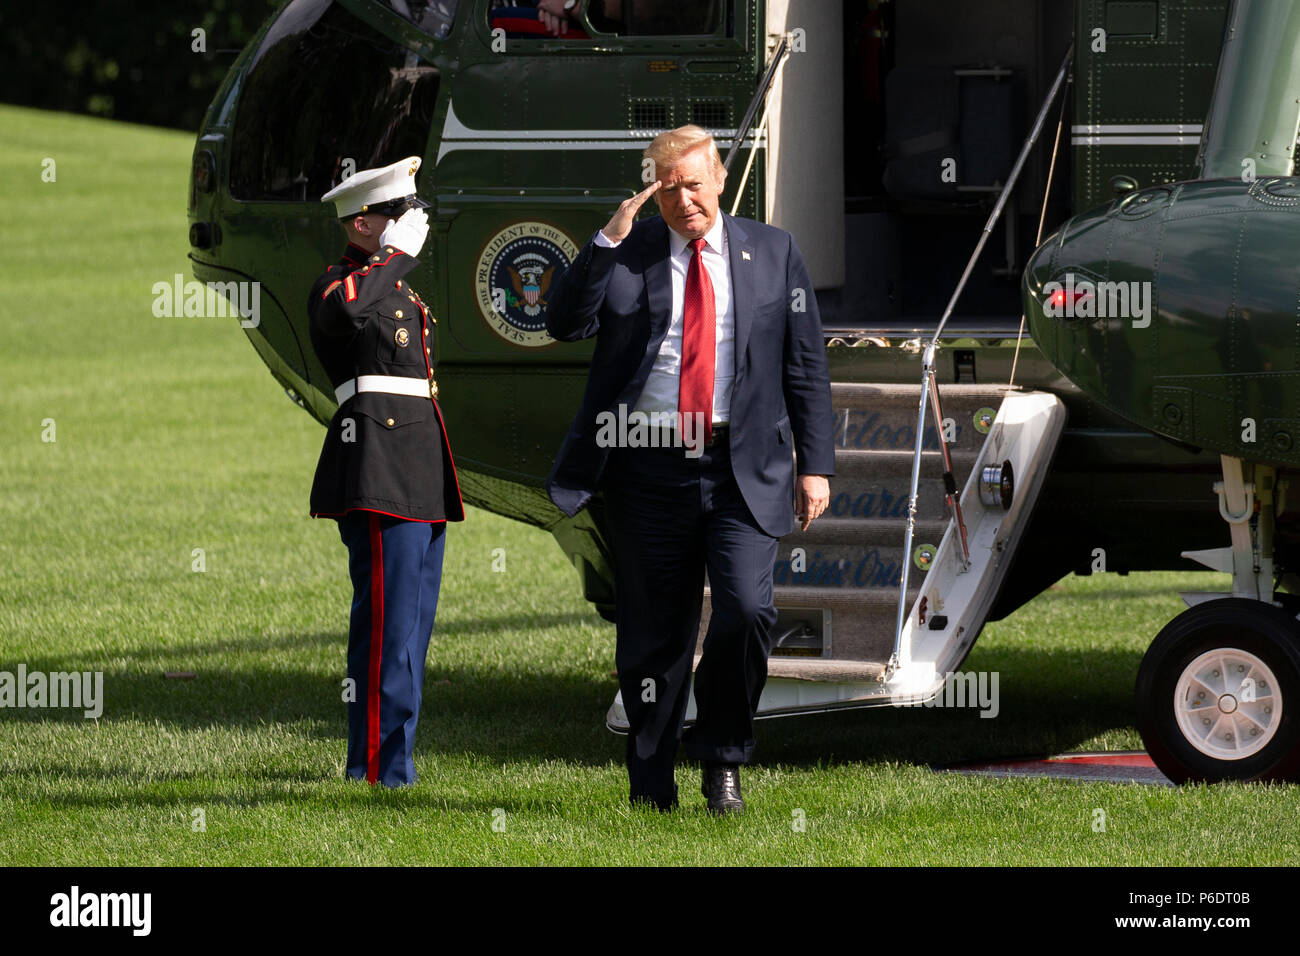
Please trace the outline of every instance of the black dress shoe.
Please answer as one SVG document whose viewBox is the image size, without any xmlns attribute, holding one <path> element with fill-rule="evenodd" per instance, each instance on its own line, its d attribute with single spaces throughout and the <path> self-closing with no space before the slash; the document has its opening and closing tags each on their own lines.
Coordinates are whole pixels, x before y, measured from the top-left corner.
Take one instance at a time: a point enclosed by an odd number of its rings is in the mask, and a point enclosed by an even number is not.
<svg viewBox="0 0 1300 956">
<path fill-rule="evenodd" d="M 739 780 L 739 765 L 735 764 L 706 762 L 703 766 L 702 792 L 706 799 L 709 812 L 718 815 L 743 812 L 746 806 L 741 795 Z"/>
</svg>

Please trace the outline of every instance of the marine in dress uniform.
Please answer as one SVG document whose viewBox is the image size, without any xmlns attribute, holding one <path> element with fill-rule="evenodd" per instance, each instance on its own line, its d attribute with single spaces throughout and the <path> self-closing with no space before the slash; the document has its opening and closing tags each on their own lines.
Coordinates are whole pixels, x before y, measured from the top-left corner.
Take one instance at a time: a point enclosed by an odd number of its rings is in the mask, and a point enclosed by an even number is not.
<svg viewBox="0 0 1300 956">
<path fill-rule="evenodd" d="M 445 523 L 465 518 L 454 465 L 436 397 L 433 315 L 406 281 L 427 234 L 427 203 L 416 195 L 414 176 L 421 159 L 411 157 L 391 166 L 360 171 L 321 197 L 333 203 L 350 240 L 340 262 L 329 267 L 313 286 L 308 299 L 312 345 L 335 390 L 339 408 L 329 424 L 310 496 L 311 516 L 334 518 L 348 553 L 353 590 L 347 659 L 350 688 L 346 772 L 350 777 L 395 787 L 417 780 L 412 758 L 427 651 L 435 618 L 443 560 Z"/>
</svg>

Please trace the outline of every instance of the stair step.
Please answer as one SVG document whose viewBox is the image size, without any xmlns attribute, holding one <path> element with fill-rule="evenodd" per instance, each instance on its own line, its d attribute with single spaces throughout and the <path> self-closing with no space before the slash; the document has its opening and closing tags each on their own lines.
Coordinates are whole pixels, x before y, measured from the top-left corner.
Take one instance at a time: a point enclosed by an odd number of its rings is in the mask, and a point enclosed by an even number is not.
<svg viewBox="0 0 1300 956">
<path fill-rule="evenodd" d="M 858 602 L 865 599 L 864 593 L 874 589 L 888 590 L 897 587 L 901 578 L 902 542 L 895 542 L 892 546 L 857 543 L 843 544 L 821 543 L 805 548 L 805 553 L 796 558 L 792 552 L 782 552 L 774 568 L 774 584 L 779 587 L 787 587 L 801 593 L 821 588 L 834 592 L 855 592 Z M 927 541 L 917 538 L 917 543 L 938 544 L 938 539 Z"/>
<path fill-rule="evenodd" d="M 776 678 L 836 682 L 878 682 L 884 679 L 886 661 L 852 661 L 829 659 L 808 659 L 775 656 L 769 657 L 768 678 Z"/>
<path fill-rule="evenodd" d="M 835 525 L 820 529 L 814 534 L 817 523 L 805 533 L 796 532 L 780 540 L 774 570 L 774 584 L 806 591 L 811 586 L 824 586 L 832 590 L 850 590 L 861 592 L 874 588 L 893 588 L 899 584 L 903 559 L 912 557 L 903 553 L 905 525 L 902 521 L 892 522 L 868 522 L 838 521 Z M 912 550 L 924 544 L 938 548 L 948 523 L 940 521 L 918 522 L 914 532 Z M 926 570 L 913 564 L 912 579 L 917 583 Z"/>
<path fill-rule="evenodd" d="M 892 652 L 897 611 L 897 583 L 891 587 L 841 588 L 819 586 L 802 588 L 778 585 L 774 588 L 775 606 L 782 617 L 802 617 L 796 609 L 808 611 L 806 617 L 816 630 L 828 616 L 830 637 L 829 648 L 824 647 L 822 656 L 799 656 L 799 661 L 813 661 L 850 663 L 885 662 Z M 925 575 L 914 568 L 909 581 L 908 606 L 912 605 L 921 590 Z M 711 597 L 706 589 L 697 654 L 701 651 L 711 613 Z M 774 652 L 772 659 L 782 656 Z"/>
<path fill-rule="evenodd" d="M 879 475 L 870 478 L 843 477 L 838 473 L 830 478 L 830 499 L 825 516 L 825 520 L 886 520 L 898 523 L 898 538 L 901 543 L 907 512 L 910 477 Z M 949 516 L 944 485 L 941 477 L 935 476 L 919 480 L 917 490 L 917 519 L 921 521 L 945 521 Z M 969 468 L 959 469 L 953 473 L 958 486 L 962 488 L 969 474 Z"/>
<path fill-rule="evenodd" d="M 833 404 L 863 407 L 870 405 L 904 405 L 909 404 L 915 410 L 919 401 L 920 389 L 919 376 L 917 384 L 844 382 L 831 382 Z M 941 383 L 939 387 L 941 402 L 946 407 L 951 404 L 991 401 L 995 409 L 1009 388 L 1006 384 L 956 383 Z"/>
<path fill-rule="evenodd" d="M 836 410 L 836 424 L 833 438 L 837 455 L 847 454 L 854 457 L 862 455 L 898 456 L 910 463 L 915 446 L 912 422 L 898 423 L 897 430 L 889 431 L 890 424 L 881 424 L 879 415 L 874 412 L 867 416 L 860 412 L 846 415 L 850 428 L 845 428 L 846 410 Z M 969 457 L 976 456 L 984 437 L 970 421 L 963 424 L 959 420 L 951 430 L 949 448 L 954 457 L 964 454 Z M 940 452 L 932 421 L 926 427 L 927 438 L 923 447 L 923 462 L 939 458 Z M 858 426 L 870 433 L 865 435 L 854 431 Z M 854 418 L 854 414 L 861 416 L 861 422 Z"/>
<path fill-rule="evenodd" d="M 845 451 L 899 452 L 909 456 L 915 445 L 915 424 L 920 394 L 920 386 L 832 383 L 832 403 L 836 424 L 834 438 L 837 449 Z M 953 419 L 954 426 L 950 450 L 977 453 L 985 434 L 975 427 L 975 414 L 982 409 L 996 412 L 1006 390 L 1006 386 L 948 385 L 940 387 L 940 400 L 945 419 Z M 927 409 L 924 449 L 937 455 L 939 446 L 932 410 Z"/>
<path fill-rule="evenodd" d="M 838 587 L 821 585 L 795 586 L 778 584 L 773 587 L 777 607 L 829 607 L 845 613 L 882 606 L 895 607 L 897 596 L 897 579 L 891 587 Z M 918 593 L 925 575 L 914 567 L 909 579 L 909 592 Z"/>
<path fill-rule="evenodd" d="M 824 544 L 851 544 L 869 542 L 901 547 L 904 539 L 905 517 L 842 518 L 828 516 L 829 512 L 812 523 L 807 531 L 797 530 L 781 539 L 779 550 L 780 555 L 788 555 L 792 548 Z M 947 525 L 946 505 L 941 501 L 944 511 L 940 517 L 924 518 L 919 515 L 913 532 L 917 542 L 931 540 L 937 545 Z"/>
<path fill-rule="evenodd" d="M 912 447 L 895 450 L 847 449 L 838 446 L 835 451 L 835 458 L 838 474 L 842 465 L 848 475 L 858 476 L 881 472 L 910 477 L 914 451 Z M 978 445 L 967 449 L 950 443 L 949 450 L 955 468 L 963 465 L 968 467 L 977 459 L 983 442 Z M 942 458 L 938 449 L 923 449 L 921 477 L 942 475 Z"/>
<path fill-rule="evenodd" d="M 843 683 L 855 682 L 881 682 L 884 678 L 887 661 L 844 661 L 812 658 L 786 657 L 775 655 L 769 658 L 768 679 L 772 678 Z M 698 667 L 700 656 L 697 651 L 693 666 Z"/>
</svg>

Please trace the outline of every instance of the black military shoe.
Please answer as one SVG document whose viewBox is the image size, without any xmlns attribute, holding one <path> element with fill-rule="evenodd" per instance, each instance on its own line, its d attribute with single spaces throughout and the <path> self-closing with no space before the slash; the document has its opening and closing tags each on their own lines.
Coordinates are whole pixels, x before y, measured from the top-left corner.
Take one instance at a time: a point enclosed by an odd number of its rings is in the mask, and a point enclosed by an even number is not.
<svg viewBox="0 0 1300 956">
<path fill-rule="evenodd" d="M 741 794 L 739 780 L 739 764 L 705 762 L 703 766 L 702 792 L 706 799 L 709 812 L 715 815 L 743 812 L 746 806 Z"/>
</svg>

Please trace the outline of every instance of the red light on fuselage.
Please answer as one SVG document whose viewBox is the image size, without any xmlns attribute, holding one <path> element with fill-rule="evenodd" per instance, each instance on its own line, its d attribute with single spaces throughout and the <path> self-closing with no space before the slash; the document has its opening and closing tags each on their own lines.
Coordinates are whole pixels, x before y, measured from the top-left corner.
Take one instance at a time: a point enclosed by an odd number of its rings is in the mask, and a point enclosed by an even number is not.
<svg viewBox="0 0 1300 956">
<path fill-rule="evenodd" d="M 1043 301 L 1044 313 L 1050 317 L 1073 317 L 1080 303 L 1091 298 L 1093 293 L 1089 290 L 1066 287 L 1053 290 Z"/>
</svg>

